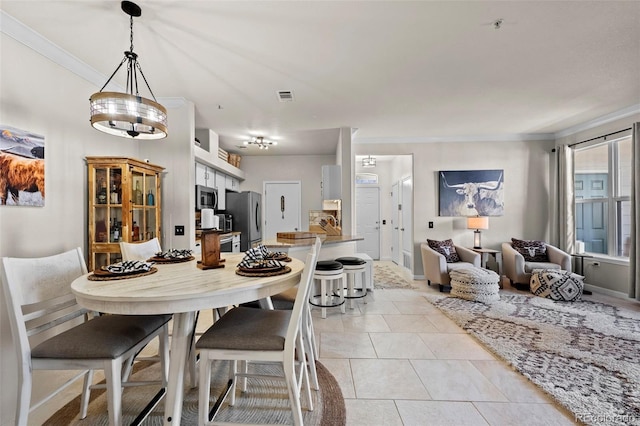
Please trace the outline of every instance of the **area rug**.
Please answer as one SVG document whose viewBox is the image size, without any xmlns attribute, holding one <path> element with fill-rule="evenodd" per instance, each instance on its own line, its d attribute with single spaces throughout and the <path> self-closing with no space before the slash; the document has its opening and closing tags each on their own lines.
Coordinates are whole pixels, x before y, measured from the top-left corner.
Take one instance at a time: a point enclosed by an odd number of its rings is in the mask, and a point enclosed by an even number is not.
<svg viewBox="0 0 640 426">
<path fill-rule="evenodd" d="M 391 266 L 374 262 L 374 289 L 407 289 L 418 288 L 406 280 L 397 272 L 393 270 Z"/>
<path fill-rule="evenodd" d="M 220 422 L 275 424 L 292 424 L 292 418 L 285 381 L 266 379 L 249 379 L 247 393 L 242 393 L 238 390 L 235 407 L 229 407 L 226 400 L 215 419 Z M 318 361 L 317 369 L 320 391 L 311 390 L 314 403 L 314 411 L 308 411 L 305 396 L 302 401 L 304 425 L 330 426 L 346 424 L 346 410 L 344 400 L 338 383 L 328 370 Z M 52 426 L 67 425 L 108 425 L 105 390 L 93 390 L 87 418 L 79 421 L 80 396 L 74 399 L 55 413 L 43 424 Z M 158 390 L 157 386 L 125 388 L 123 396 L 123 424 L 130 424 L 142 409 Z M 198 390 L 186 387 L 181 425 L 198 425 Z M 212 369 L 212 395 L 218 395 L 225 387 L 228 373 L 228 365 L 224 362 L 215 362 Z M 148 365 L 138 370 L 132 377 L 136 380 L 155 380 L 159 375 L 159 364 Z M 142 424 L 146 425 L 163 425 L 163 399 Z M 251 367 L 263 374 L 280 374 L 282 367 L 272 364 L 257 364 Z"/>
<path fill-rule="evenodd" d="M 530 295 L 505 293 L 501 293 L 501 300 L 490 305 L 441 295 L 426 295 L 427 299 L 470 334 L 549 394 L 560 404 L 573 413 L 577 422 L 589 425 L 640 425 L 640 313 L 593 301 L 559 302 Z"/>
</svg>

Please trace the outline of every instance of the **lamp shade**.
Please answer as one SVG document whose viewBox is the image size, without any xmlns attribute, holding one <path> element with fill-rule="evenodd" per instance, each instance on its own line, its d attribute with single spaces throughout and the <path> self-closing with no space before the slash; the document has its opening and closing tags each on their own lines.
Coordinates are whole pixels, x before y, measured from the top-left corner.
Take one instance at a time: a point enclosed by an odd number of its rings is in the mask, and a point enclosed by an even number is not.
<svg viewBox="0 0 640 426">
<path fill-rule="evenodd" d="M 489 229 L 488 224 L 489 224 L 488 217 L 481 217 L 477 216 L 479 217 L 468 217 L 467 220 L 467 228 L 470 229 Z"/>
</svg>

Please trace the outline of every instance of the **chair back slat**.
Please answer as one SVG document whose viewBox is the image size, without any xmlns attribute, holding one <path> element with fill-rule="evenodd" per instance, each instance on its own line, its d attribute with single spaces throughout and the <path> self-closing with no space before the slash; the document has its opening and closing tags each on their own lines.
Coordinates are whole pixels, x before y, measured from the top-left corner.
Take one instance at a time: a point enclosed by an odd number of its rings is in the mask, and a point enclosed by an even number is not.
<svg viewBox="0 0 640 426">
<path fill-rule="evenodd" d="M 75 296 L 71 293 L 52 299 L 43 301 L 29 305 L 23 305 L 22 308 L 23 316 L 25 321 L 30 321 L 30 320 L 46 316 L 59 311 L 64 310 L 72 306 L 77 304 Z"/>
<path fill-rule="evenodd" d="M 321 239 L 317 237 L 315 243 L 307 255 L 303 272 L 299 283 L 296 297 L 292 311 L 290 322 L 285 340 L 285 344 L 295 345 L 296 335 L 301 326 L 303 309 L 307 306 L 312 281 L 321 245 Z"/>
<path fill-rule="evenodd" d="M 79 317 L 82 317 L 89 312 L 85 309 L 81 309 L 72 312 L 66 315 L 55 318 L 57 319 L 50 320 L 42 324 L 38 325 L 33 325 L 33 322 L 26 322 L 26 332 L 29 337 L 42 333 L 48 330 L 66 323 Z"/>
</svg>

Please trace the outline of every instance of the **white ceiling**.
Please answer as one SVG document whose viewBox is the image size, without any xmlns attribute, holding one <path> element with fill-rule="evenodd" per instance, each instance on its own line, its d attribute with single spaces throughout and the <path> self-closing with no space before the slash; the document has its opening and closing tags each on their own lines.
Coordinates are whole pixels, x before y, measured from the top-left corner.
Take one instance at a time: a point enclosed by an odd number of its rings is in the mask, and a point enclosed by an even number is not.
<svg viewBox="0 0 640 426">
<path fill-rule="evenodd" d="M 220 135 L 222 145 L 231 151 L 252 134 L 280 140 L 278 146 L 266 152 L 250 146 L 242 154 L 334 154 L 338 127 L 357 128 L 356 143 L 398 142 L 510 135 L 551 134 L 640 104 L 640 1 L 317 1 L 139 1 L 143 16 L 134 19 L 134 51 L 157 98 L 182 97 L 195 102 L 197 128 L 211 128 Z M 120 9 L 120 1 L 28 1 L 1 0 L 0 9 L 101 73 L 106 81 L 129 47 L 129 19 Z M 293 90 L 294 102 L 279 103 L 276 93 L 280 90 Z M 502 28 L 494 29 L 493 21 L 503 19 Z M 123 82 L 125 72 L 119 72 L 117 80 Z"/>
</svg>

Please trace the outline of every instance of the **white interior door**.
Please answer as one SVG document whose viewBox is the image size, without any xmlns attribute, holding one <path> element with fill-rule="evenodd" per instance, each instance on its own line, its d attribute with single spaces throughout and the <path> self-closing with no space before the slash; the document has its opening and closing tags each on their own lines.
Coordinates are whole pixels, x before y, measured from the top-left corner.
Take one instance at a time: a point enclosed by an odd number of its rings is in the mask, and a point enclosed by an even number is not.
<svg viewBox="0 0 640 426">
<path fill-rule="evenodd" d="M 401 213 L 402 221 L 400 231 L 401 231 L 402 247 L 402 266 L 412 272 L 413 244 L 412 221 L 412 213 L 413 209 L 412 204 L 412 177 L 406 177 L 402 179 L 401 193 L 402 207 Z"/>
<path fill-rule="evenodd" d="M 392 217 L 391 221 L 392 229 L 392 238 L 391 245 L 392 257 L 392 261 L 400 266 L 400 255 L 401 251 L 400 238 L 400 221 L 399 198 L 399 184 L 395 182 L 392 186 Z"/>
<path fill-rule="evenodd" d="M 357 187 L 355 200 L 356 202 L 356 234 L 364 237 L 364 240 L 356 242 L 357 252 L 368 254 L 373 260 L 380 260 L 380 192 L 379 187 Z"/>
<path fill-rule="evenodd" d="M 288 232 L 299 231 L 301 228 L 301 185 L 300 181 L 294 181 L 290 182 L 264 182 L 264 216 L 265 222 L 263 235 L 263 239 L 275 239 L 278 232 Z"/>
</svg>

